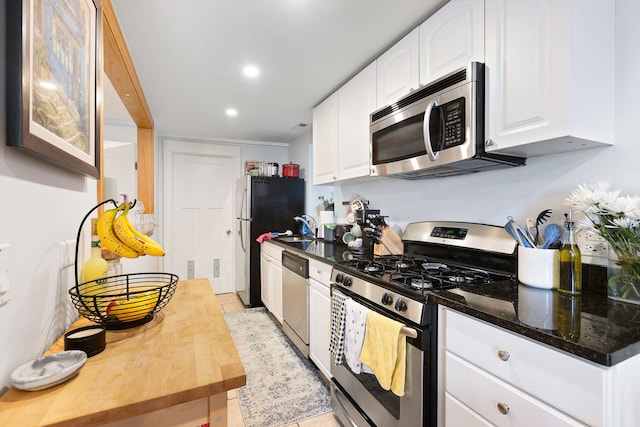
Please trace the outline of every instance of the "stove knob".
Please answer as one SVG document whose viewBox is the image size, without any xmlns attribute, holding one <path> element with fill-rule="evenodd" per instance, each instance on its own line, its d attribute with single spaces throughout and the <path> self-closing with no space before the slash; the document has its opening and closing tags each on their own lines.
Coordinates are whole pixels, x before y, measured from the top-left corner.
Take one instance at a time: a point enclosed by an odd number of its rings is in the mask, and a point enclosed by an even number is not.
<svg viewBox="0 0 640 427">
<path fill-rule="evenodd" d="M 390 305 L 393 303 L 393 299 L 392 295 L 388 293 L 384 293 L 383 297 L 382 295 L 382 300 L 381 302 L 385 305 Z"/>
<path fill-rule="evenodd" d="M 342 282 L 344 278 L 342 273 L 339 273 L 337 274 L 335 279 L 337 283 L 341 283 Z"/>
<path fill-rule="evenodd" d="M 395 308 L 398 311 L 406 311 L 407 309 L 407 305 L 403 299 L 401 298 L 400 298 L 396 301 Z"/>
<path fill-rule="evenodd" d="M 348 276 L 345 276 L 343 281 L 343 285 L 348 287 L 352 285 L 352 278 Z"/>
</svg>

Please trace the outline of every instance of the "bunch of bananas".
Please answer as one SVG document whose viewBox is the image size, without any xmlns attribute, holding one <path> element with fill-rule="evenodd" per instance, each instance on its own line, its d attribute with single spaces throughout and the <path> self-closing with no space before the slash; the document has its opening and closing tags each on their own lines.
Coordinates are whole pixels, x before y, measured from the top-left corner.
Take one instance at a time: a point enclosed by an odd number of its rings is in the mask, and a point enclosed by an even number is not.
<svg viewBox="0 0 640 427">
<path fill-rule="evenodd" d="M 125 322 L 129 322 L 141 319 L 151 313 L 156 306 L 160 294 L 157 290 L 155 291 L 148 291 L 141 295 L 127 299 L 114 300 L 110 302 L 106 309 L 107 316 L 113 319 Z"/>
<path fill-rule="evenodd" d="M 104 247 L 117 255 L 127 258 L 136 258 L 141 255 L 164 256 L 165 252 L 162 246 L 149 237 L 137 231 L 128 219 L 127 215 L 131 206 L 131 202 L 125 202 L 115 208 L 105 211 L 98 217 L 96 230 L 101 242 Z"/>
</svg>

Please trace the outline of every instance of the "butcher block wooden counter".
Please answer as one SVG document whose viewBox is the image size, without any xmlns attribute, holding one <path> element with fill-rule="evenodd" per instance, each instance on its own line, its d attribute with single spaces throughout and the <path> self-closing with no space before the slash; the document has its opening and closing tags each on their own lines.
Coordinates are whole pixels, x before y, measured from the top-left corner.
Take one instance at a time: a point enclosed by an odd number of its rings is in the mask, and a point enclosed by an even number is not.
<svg viewBox="0 0 640 427">
<path fill-rule="evenodd" d="M 199 426 L 210 422 L 210 427 L 227 425 L 226 391 L 246 385 L 245 372 L 224 319 L 222 311 L 207 279 L 179 281 L 175 293 L 167 306 L 145 325 L 121 331 L 107 331 L 107 345 L 103 352 L 90 358 L 75 377 L 64 383 L 42 391 L 22 391 L 11 387 L 0 399 L 0 426 L 93 426 L 106 424 L 110 426 Z M 64 351 L 63 336 L 52 345 L 46 354 Z M 86 319 L 80 318 L 70 329 L 90 324 Z"/>
</svg>

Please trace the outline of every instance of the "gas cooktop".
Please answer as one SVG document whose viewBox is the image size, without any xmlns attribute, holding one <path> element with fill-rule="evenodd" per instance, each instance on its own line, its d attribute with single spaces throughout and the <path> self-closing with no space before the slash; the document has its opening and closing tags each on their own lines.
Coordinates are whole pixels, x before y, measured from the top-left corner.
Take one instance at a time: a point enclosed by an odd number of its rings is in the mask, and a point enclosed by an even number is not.
<svg viewBox="0 0 640 427">
<path fill-rule="evenodd" d="M 500 227 L 471 223 L 443 222 L 410 223 L 402 236 L 406 252 L 402 255 L 393 255 L 364 257 L 354 254 L 352 258 L 338 263 L 334 269 L 341 271 L 345 277 L 349 275 L 424 301 L 429 291 L 446 290 L 462 286 L 476 286 L 504 280 L 512 280 L 515 276 L 515 241 Z"/>
<path fill-rule="evenodd" d="M 339 263 L 340 269 L 347 273 L 356 274 L 361 277 L 402 287 L 407 290 L 419 293 L 430 290 L 444 290 L 466 285 L 476 285 L 489 283 L 496 280 L 505 280 L 508 276 L 473 268 L 451 265 L 422 256 L 398 255 L 388 255 L 369 259 L 363 258 L 356 258 Z"/>
</svg>

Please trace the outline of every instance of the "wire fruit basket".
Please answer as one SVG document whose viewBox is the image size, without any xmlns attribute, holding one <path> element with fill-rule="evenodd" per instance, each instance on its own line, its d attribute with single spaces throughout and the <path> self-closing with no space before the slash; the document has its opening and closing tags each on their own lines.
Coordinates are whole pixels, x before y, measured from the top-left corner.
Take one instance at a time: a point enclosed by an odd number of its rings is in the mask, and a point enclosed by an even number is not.
<svg viewBox="0 0 640 427">
<path fill-rule="evenodd" d="M 79 284 L 69 290 L 73 304 L 82 316 L 96 323 L 102 324 L 108 329 L 125 329 L 143 324 L 151 320 L 155 314 L 164 308 L 170 300 L 175 292 L 178 279 L 176 275 L 168 273 L 136 273 L 108 277 Z"/>
<path fill-rule="evenodd" d="M 141 325 L 153 319 L 154 315 L 164 308 L 171 299 L 175 292 L 178 280 L 178 276 L 174 274 L 157 272 L 125 274 L 105 277 L 80 283 L 78 277 L 78 249 L 81 232 L 86 220 L 94 210 L 104 204 L 111 202 L 117 207 L 117 203 L 113 200 L 107 200 L 97 205 L 86 214 L 80 225 L 76 241 L 75 264 L 75 286 L 69 290 L 72 302 L 82 316 L 109 329 L 125 329 Z"/>
</svg>

